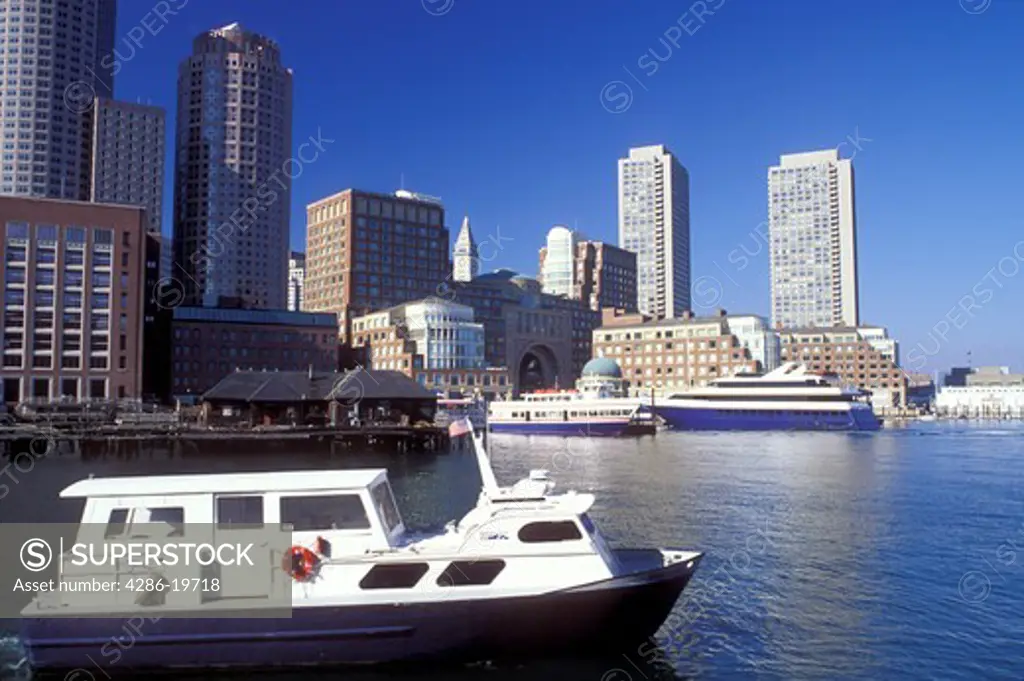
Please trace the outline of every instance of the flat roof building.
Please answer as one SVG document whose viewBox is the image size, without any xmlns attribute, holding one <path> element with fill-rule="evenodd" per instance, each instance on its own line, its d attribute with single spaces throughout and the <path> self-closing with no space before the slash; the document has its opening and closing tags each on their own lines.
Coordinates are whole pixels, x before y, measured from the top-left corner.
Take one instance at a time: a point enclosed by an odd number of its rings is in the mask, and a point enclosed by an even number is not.
<svg viewBox="0 0 1024 681">
<path fill-rule="evenodd" d="M 143 343 L 148 219 L 143 208 L 51 199 L 0 197 L 0 262 L 4 262 L 4 276 L 0 284 L 3 347 L 0 377 L 4 402 L 65 400 L 82 401 L 141 397 L 143 393 Z"/>
</svg>

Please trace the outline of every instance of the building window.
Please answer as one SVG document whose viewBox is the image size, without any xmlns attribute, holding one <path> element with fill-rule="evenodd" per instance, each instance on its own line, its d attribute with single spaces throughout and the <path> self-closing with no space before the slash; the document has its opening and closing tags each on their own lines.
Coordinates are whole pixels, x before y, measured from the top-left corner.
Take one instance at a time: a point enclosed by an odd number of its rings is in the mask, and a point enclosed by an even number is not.
<svg viewBox="0 0 1024 681">
<path fill-rule="evenodd" d="M 50 384 L 50 380 L 46 378 L 34 378 L 32 381 L 32 396 L 40 399 L 49 397 Z"/>
<path fill-rule="evenodd" d="M 29 226 L 27 222 L 6 222 L 6 235 L 8 239 L 28 239 Z"/>
<path fill-rule="evenodd" d="M 64 397 L 77 398 L 78 394 L 78 379 L 74 378 L 63 378 L 60 383 L 61 387 L 61 396 Z"/>
<path fill-rule="evenodd" d="M 93 399 L 105 399 L 107 396 L 106 383 L 106 379 L 90 379 L 89 386 L 89 397 Z"/>
</svg>

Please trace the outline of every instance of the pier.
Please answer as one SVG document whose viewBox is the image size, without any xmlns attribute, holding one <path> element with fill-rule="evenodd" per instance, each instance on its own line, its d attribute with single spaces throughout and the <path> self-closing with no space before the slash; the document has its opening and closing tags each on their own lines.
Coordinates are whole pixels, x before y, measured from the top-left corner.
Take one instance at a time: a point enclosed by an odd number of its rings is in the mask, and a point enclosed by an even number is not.
<svg viewBox="0 0 1024 681">
<path fill-rule="evenodd" d="M 98 443 L 141 442 L 151 440 L 165 440 L 171 442 L 239 442 L 259 440 L 294 441 L 330 441 L 346 449 L 366 451 L 409 452 L 445 452 L 451 444 L 447 429 L 435 426 L 402 426 L 383 424 L 341 428 L 297 426 L 293 427 L 215 428 L 186 425 L 162 426 L 138 426 L 112 425 L 60 428 L 35 424 L 18 424 L 0 427 L 0 452 L 10 457 L 23 453 L 42 456 L 55 449 L 59 442 Z"/>
</svg>

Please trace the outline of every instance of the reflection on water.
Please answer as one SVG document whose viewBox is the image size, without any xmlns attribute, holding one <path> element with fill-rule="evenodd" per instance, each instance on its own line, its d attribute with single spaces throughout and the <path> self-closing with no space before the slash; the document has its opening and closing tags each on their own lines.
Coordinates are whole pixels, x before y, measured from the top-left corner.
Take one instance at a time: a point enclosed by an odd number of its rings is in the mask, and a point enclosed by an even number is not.
<svg viewBox="0 0 1024 681">
<path fill-rule="evenodd" d="M 672 546 L 706 551 L 706 559 L 653 646 L 609 652 L 606 660 L 523 661 L 516 665 L 344 673 L 345 678 L 395 678 L 580 679 L 596 681 L 759 678 L 768 679 L 1020 679 L 1024 674 L 1022 607 L 1024 603 L 1024 554 L 1010 562 L 1000 548 L 1009 540 L 1023 541 L 1024 428 L 1008 424 L 980 425 L 933 423 L 867 434 L 805 433 L 666 433 L 633 439 L 563 439 L 493 435 L 492 454 L 499 481 L 508 484 L 539 467 L 551 471 L 559 486 L 597 494 L 594 516 L 615 545 Z M 414 526 L 440 524 L 465 512 L 475 501 L 480 481 L 469 453 L 387 455 L 334 450 L 329 443 L 255 441 L 213 444 L 123 443 L 106 450 L 66 451 L 37 462 L 0 501 L 0 522 L 28 517 L 49 522 L 77 520 L 81 501 L 55 499 L 60 488 L 87 476 L 387 466 L 405 518 Z M 336 678 L 339 672 L 301 673 L 270 678 Z M 966 591 L 960 582 L 967 577 L 984 588 Z"/>
</svg>

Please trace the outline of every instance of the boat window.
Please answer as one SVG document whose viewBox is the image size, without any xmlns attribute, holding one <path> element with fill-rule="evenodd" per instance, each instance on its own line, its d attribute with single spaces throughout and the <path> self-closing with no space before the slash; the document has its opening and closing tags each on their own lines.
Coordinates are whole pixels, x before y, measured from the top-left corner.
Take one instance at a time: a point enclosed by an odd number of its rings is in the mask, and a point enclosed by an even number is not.
<svg viewBox="0 0 1024 681">
<path fill-rule="evenodd" d="M 372 489 L 371 494 L 381 520 L 384 525 L 386 533 L 390 534 L 401 522 L 401 518 L 393 497 L 389 484 L 386 482 L 381 482 Z"/>
<path fill-rule="evenodd" d="M 216 527 L 221 528 L 243 527 L 262 528 L 264 524 L 263 507 L 263 496 L 230 496 L 230 497 L 216 497 Z"/>
<path fill-rule="evenodd" d="M 290 525 L 290 531 L 311 531 L 369 529 L 370 523 L 361 499 L 357 494 L 344 494 L 342 495 L 302 496 L 282 497 L 280 501 L 280 515 L 282 527 Z"/>
<path fill-rule="evenodd" d="M 519 530 L 518 537 L 521 542 L 528 543 L 554 542 L 580 539 L 582 536 L 575 522 L 571 521 L 560 521 L 556 522 L 537 522 L 526 524 Z"/>
<path fill-rule="evenodd" d="M 473 561 L 455 561 L 447 566 L 436 582 L 438 586 L 445 587 L 475 585 L 490 585 L 505 566 L 505 562 L 501 560 L 475 560 Z"/>
<path fill-rule="evenodd" d="M 108 539 L 128 534 L 135 536 L 150 536 L 155 528 L 145 529 L 147 525 L 166 525 L 171 527 L 163 536 L 184 536 L 184 507 L 157 507 L 151 508 L 137 507 L 132 509 L 122 508 L 112 509 L 103 536 Z"/>
<path fill-rule="evenodd" d="M 110 514 L 105 531 L 104 536 L 107 539 L 120 536 L 124 534 L 127 526 L 128 509 L 119 508 L 121 509 L 113 509 Z"/>
<path fill-rule="evenodd" d="M 429 568 L 428 563 L 406 563 L 404 564 L 391 564 L 375 565 L 362 579 L 359 584 L 360 588 L 365 589 L 410 588 L 417 584 Z"/>
</svg>

